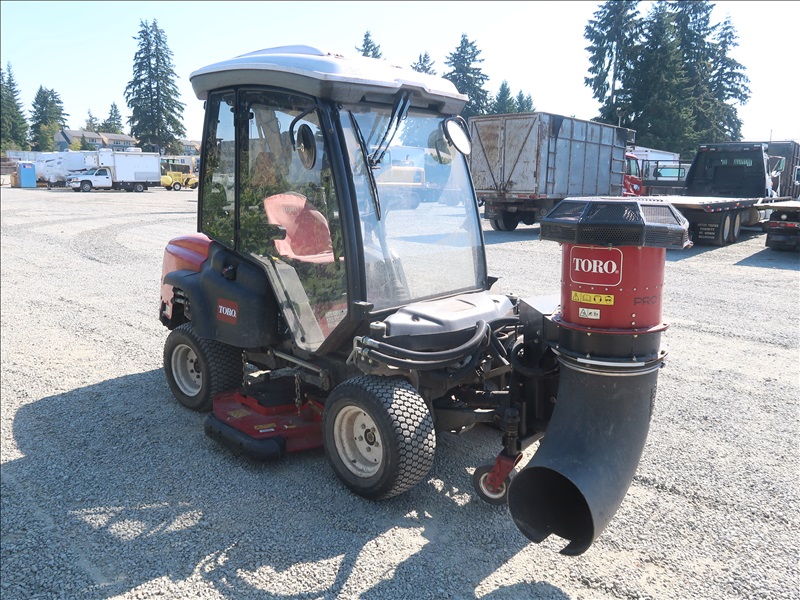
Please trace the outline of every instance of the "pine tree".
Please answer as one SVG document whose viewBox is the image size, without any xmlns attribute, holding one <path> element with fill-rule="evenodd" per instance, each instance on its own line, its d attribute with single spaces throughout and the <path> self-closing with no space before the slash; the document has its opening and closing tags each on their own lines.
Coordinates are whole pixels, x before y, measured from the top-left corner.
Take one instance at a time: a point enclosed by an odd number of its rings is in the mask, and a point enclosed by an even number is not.
<svg viewBox="0 0 800 600">
<path fill-rule="evenodd" d="M 453 53 L 449 54 L 445 64 L 452 69 L 442 76 L 452 82 L 460 93 L 467 95 L 469 99 L 461 114 L 465 118 L 486 113 L 489 102 L 488 92 L 483 87 L 488 78 L 476 64 L 484 61 L 478 57 L 481 51 L 477 49 L 475 42 L 470 42 L 465 34 L 462 34 L 460 44 Z"/>
<path fill-rule="evenodd" d="M 146 21 L 140 21 L 139 46 L 134 58 L 133 75 L 125 90 L 125 99 L 131 111 L 129 120 L 131 135 L 138 139 L 141 147 L 159 152 L 173 144 L 176 139 L 185 135 L 182 119 L 184 104 L 179 101 L 179 92 L 175 82 L 177 78 L 172 61 L 173 54 L 168 48 L 165 34 L 158 26 L 155 18 L 151 25 Z"/>
<path fill-rule="evenodd" d="M 433 68 L 434 63 L 431 59 L 427 51 L 419 55 L 418 61 L 412 64 L 411 67 L 414 71 L 434 75 L 437 73 Z"/>
<path fill-rule="evenodd" d="M 99 133 L 123 134 L 122 123 L 122 118 L 116 103 L 112 103 L 110 108 L 108 117 L 99 125 L 98 130 Z"/>
<path fill-rule="evenodd" d="M 517 95 L 515 100 L 516 108 L 516 112 L 520 113 L 533 112 L 536 110 L 534 105 L 530 94 L 524 95 L 522 91 L 520 90 Z"/>
<path fill-rule="evenodd" d="M 87 141 L 85 135 L 82 134 L 81 137 L 79 147 L 78 149 L 82 151 L 83 150 L 96 150 L 95 146 Z"/>
<path fill-rule="evenodd" d="M 55 145 L 54 137 L 59 130 L 66 127 L 66 119 L 69 115 L 64 112 L 63 105 L 59 95 L 53 90 L 40 86 L 34 99 L 32 106 L 31 126 L 30 131 L 32 148 L 37 151 L 50 151 L 54 149 Z"/>
<path fill-rule="evenodd" d="M 655 7 L 644 23 L 642 43 L 637 46 L 637 59 L 633 67 L 623 79 L 619 97 L 626 111 L 625 125 L 636 130 L 637 143 L 643 146 L 665 149 L 690 154 L 697 144 L 691 130 L 691 111 L 685 100 L 686 82 L 685 72 L 677 41 L 674 17 L 662 3 Z"/>
<path fill-rule="evenodd" d="M 489 109 L 488 114 L 505 114 L 517 112 L 517 106 L 516 101 L 512 98 L 510 88 L 507 81 L 505 79 L 501 84 L 501 85 L 497 95 L 492 101 Z"/>
<path fill-rule="evenodd" d="M 99 128 L 99 121 L 95 118 L 89 109 L 87 118 L 84 129 L 90 132 L 97 132 Z"/>
<path fill-rule="evenodd" d="M 616 123 L 617 96 L 619 84 L 628 72 L 635 57 L 633 49 L 639 39 L 640 27 L 638 0 L 607 0 L 594 15 L 585 28 L 584 37 L 591 43 L 586 49 L 590 54 L 590 77 L 584 78 L 584 83 L 592 89 L 593 97 L 601 103 L 601 118 L 606 121 Z"/>
<path fill-rule="evenodd" d="M 22 104 L 19 99 L 19 92 L 10 63 L 7 63 L 7 72 L 0 71 L 0 147 L 4 150 L 26 150 L 30 147 L 27 139 L 29 126 L 23 112 Z"/>
<path fill-rule="evenodd" d="M 375 44 L 371 36 L 370 31 L 366 31 L 363 41 L 363 47 L 356 47 L 356 49 L 360 54 L 364 56 L 378 59 L 382 58 L 382 53 L 379 45 Z"/>
<path fill-rule="evenodd" d="M 744 73 L 744 66 L 728 55 L 730 50 L 738 45 L 736 32 L 729 17 L 717 29 L 714 38 L 712 68 L 709 84 L 710 90 L 717 102 L 717 123 L 720 131 L 711 134 L 722 140 L 737 141 L 741 139 L 741 128 L 742 124 L 734 104 L 744 105 L 750 98 L 749 79 Z"/>
</svg>

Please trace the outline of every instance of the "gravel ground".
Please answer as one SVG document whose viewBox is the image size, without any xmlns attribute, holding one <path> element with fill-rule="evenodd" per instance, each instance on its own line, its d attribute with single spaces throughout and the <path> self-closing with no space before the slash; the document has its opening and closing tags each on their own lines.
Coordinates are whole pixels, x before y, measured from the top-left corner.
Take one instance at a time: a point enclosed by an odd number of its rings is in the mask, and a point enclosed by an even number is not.
<svg viewBox="0 0 800 600">
<path fill-rule="evenodd" d="M 800 303 L 800 254 L 765 249 L 763 233 L 748 233 L 734 246 L 667 252 L 664 310 L 670 359 L 660 374 L 658 398 L 648 441 L 635 479 L 615 519 L 585 555 L 567 558 L 557 553 L 564 543 L 552 537 L 540 545 L 530 543 L 516 530 L 505 507 L 491 507 L 473 496 L 470 475 L 475 467 L 490 461 L 500 448 L 497 431 L 477 427 L 460 436 L 441 435 L 430 477 L 403 496 L 377 504 L 352 495 L 338 482 L 320 450 L 262 466 L 234 456 L 204 436 L 201 415 L 185 410 L 171 397 L 160 366 L 166 331 L 157 320 L 161 255 L 168 238 L 196 230 L 194 191 L 137 193 L 1 189 L 2 527 L 0 595 L 4 599 L 414 598 L 567 599 L 655 598 L 663 599 L 800 598 L 799 412 L 800 356 L 797 308 Z M 558 293 L 559 245 L 538 240 L 537 226 L 506 233 L 486 231 L 490 272 L 501 277 L 502 290 L 523 296 Z"/>
</svg>

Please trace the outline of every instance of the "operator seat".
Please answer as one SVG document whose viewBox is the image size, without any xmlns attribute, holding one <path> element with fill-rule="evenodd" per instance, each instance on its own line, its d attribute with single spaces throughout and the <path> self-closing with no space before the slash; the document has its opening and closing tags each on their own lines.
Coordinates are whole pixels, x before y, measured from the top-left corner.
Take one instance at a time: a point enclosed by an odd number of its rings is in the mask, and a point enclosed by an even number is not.
<svg viewBox="0 0 800 600">
<path fill-rule="evenodd" d="M 326 218 L 301 194 L 294 192 L 285 192 L 267 197 L 264 201 L 264 207 L 268 222 L 283 227 L 286 232 L 285 240 L 273 240 L 278 253 L 283 257 L 308 263 L 334 263 L 334 255 L 330 229 Z"/>
</svg>

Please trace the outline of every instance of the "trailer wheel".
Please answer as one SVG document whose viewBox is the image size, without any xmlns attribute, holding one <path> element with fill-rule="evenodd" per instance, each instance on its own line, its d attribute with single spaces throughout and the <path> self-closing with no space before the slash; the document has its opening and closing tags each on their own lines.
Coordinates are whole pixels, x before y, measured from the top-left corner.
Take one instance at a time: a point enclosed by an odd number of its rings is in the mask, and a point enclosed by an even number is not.
<svg viewBox="0 0 800 600">
<path fill-rule="evenodd" d="M 514 231 L 517 227 L 520 221 L 519 216 L 509 213 L 503 213 L 501 217 L 496 219 L 490 219 L 490 226 L 496 231 Z"/>
<path fill-rule="evenodd" d="M 509 486 L 511 481 L 510 476 L 507 476 L 501 485 L 495 490 L 489 489 L 487 481 L 488 474 L 494 469 L 494 464 L 477 466 L 472 478 L 473 488 L 481 499 L 487 503 L 493 505 L 502 505 L 507 504 Z"/>
<path fill-rule="evenodd" d="M 181 182 L 174 182 L 172 185 L 172 190 L 176 191 L 180 191 L 182 187 L 180 183 Z"/>
<path fill-rule="evenodd" d="M 741 211 L 736 211 L 733 213 L 730 232 L 728 240 L 728 243 L 736 243 L 740 237 L 742 222 L 742 216 Z"/>
<path fill-rule="evenodd" d="M 425 401 L 405 379 L 362 375 L 346 381 L 335 388 L 326 401 L 322 422 L 324 451 L 335 473 L 346 486 L 357 494 L 370 499 L 385 499 L 401 494 L 419 483 L 428 473 L 433 463 L 436 441 L 432 416 Z"/>
<path fill-rule="evenodd" d="M 211 409 L 213 397 L 220 392 L 241 386 L 243 375 L 243 366 L 240 349 L 217 341 L 201 338 L 194 333 L 191 323 L 184 323 L 172 331 L 167 338 L 164 349 L 164 369 L 168 384 L 175 398 L 183 405 L 192 410 L 203 412 Z"/>
<path fill-rule="evenodd" d="M 731 212 L 723 212 L 720 218 L 719 224 L 712 243 L 717 246 L 724 246 L 729 242 L 732 226 Z"/>
<path fill-rule="evenodd" d="M 91 182 L 87 181 L 83 181 L 80 186 L 80 190 L 83 192 L 89 192 L 92 190 L 92 186 Z"/>
<path fill-rule="evenodd" d="M 136 183 L 133 187 L 133 191 L 139 193 L 143 192 L 145 189 L 144 185 L 140 183 Z"/>
</svg>

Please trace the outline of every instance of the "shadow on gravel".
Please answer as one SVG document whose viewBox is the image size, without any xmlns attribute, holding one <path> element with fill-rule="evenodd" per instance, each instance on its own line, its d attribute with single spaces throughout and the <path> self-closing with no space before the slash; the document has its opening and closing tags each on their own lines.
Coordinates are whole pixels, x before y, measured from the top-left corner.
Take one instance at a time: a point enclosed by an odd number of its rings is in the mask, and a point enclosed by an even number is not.
<svg viewBox="0 0 800 600">
<path fill-rule="evenodd" d="M 716 250 L 722 247 L 706 244 L 694 244 L 691 248 L 685 249 L 668 249 L 666 255 L 667 262 L 675 262 L 688 259 L 707 252 Z M 748 231 L 742 230 L 739 239 L 739 243 L 743 242 L 747 240 L 766 235 L 758 231 Z"/>
<path fill-rule="evenodd" d="M 461 436 L 441 436 L 430 479 L 401 496 L 385 502 L 370 502 L 350 493 L 338 482 L 321 450 L 293 455 L 275 463 L 259 464 L 235 456 L 203 435 L 203 415 L 185 409 L 172 399 L 160 370 L 152 370 L 53 395 L 19 408 L 12 429 L 22 457 L 2 464 L 3 530 L 3 572 L 12 574 L 3 589 L 15 597 L 107 598 L 127 593 L 150 595 L 156 590 L 168 597 L 188 597 L 207 585 L 226 598 L 442 597 L 537 598 L 565 599 L 569 596 L 525 570 L 525 583 L 503 571 L 505 564 L 529 545 L 517 530 L 505 507 L 492 507 L 475 498 L 468 469 L 491 461 L 501 446 L 496 430 L 476 428 Z"/>
<path fill-rule="evenodd" d="M 506 232 L 494 230 L 485 225 L 484 232 L 484 238 L 487 245 L 499 244 L 509 242 L 532 241 L 541 241 L 539 237 L 540 233 L 539 224 L 529 226 L 520 225 L 513 231 Z"/>
<path fill-rule="evenodd" d="M 775 250 L 765 247 L 764 249 L 736 263 L 737 266 L 741 266 L 758 267 L 772 269 L 783 269 L 795 271 L 800 271 L 800 254 L 797 250 L 793 251 L 787 251 Z"/>
</svg>

